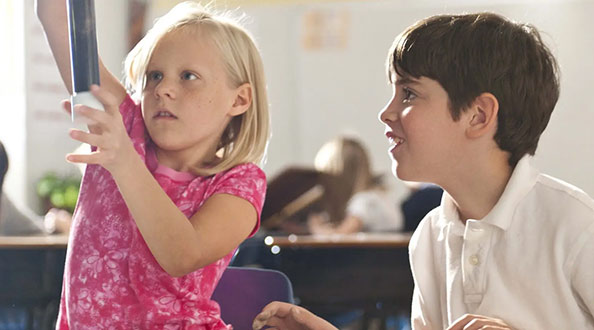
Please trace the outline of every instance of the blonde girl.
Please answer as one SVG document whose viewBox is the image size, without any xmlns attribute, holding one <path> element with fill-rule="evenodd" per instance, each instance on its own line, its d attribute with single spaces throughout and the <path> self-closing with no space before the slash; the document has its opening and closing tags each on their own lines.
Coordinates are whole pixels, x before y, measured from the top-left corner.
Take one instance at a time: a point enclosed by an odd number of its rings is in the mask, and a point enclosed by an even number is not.
<svg viewBox="0 0 594 330">
<path fill-rule="evenodd" d="M 127 89 L 100 63 L 101 86 L 91 86 L 91 92 L 102 104 L 106 111 L 76 105 L 74 112 L 93 121 L 88 132 L 72 129 L 70 135 L 73 139 L 93 146 L 91 154 L 68 154 L 68 162 L 87 164 L 69 241 L 58 329 L 231 329 L 220 318 L 219 306 L 209 298 L 237 246 L 257 230 L 266 186 L 265 175 L 257 165 L 263 158 L 269 134 L 267 97 L 261 58 L 250 35 L 232 19 L 214 14 L 196 3 L 180 3 L 159 20 L 126 58 Z M 72 93 L 67 34 L 65 0 L 37 0 L 37 11 L 66 87 Z"/>
</svg>

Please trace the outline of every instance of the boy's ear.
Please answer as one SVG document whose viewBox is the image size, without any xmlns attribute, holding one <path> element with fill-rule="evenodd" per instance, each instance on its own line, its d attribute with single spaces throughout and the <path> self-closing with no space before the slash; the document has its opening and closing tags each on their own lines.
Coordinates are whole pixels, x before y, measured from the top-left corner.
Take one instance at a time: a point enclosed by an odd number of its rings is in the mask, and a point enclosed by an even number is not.
<svg viewBox="0 0 594 330">
<path fill-rule="evenodd" d="M 468 116 L 468 125 L 466 129 L 466 135 L 470 138 L 478 138 L 488 133 L 497 126 L 497 117 L 499 106 L 497 98 L 492 93 L 482 93 L 474 100 L 467 112 Z"/>
<path fill-rule="evenodd" d="M 247 111 L 252 103 L 252 86 L 248 83 L 244 83 L 236 89 L 236 96 L 233 104 L 228 115 L 233 116 L 237 116 L 242 114 Z"/>
</svg>

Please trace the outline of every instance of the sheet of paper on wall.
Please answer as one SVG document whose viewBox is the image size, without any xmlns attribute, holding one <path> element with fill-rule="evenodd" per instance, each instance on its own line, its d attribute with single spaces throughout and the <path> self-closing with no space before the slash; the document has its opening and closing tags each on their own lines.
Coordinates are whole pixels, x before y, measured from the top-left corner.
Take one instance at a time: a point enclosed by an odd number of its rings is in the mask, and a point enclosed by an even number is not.
<svg viewBox="0 0 594 330">
<path fill-rule="evenodd" d="M 347 47 L 350 35 L 350 15 L 349 11 L 344 9 L 336 10 L 309 9 L 303 15 L 301 21 L 301 37 L 303 49 L 309 51 L 334 50 L 342 50 Z"/>
</svg>

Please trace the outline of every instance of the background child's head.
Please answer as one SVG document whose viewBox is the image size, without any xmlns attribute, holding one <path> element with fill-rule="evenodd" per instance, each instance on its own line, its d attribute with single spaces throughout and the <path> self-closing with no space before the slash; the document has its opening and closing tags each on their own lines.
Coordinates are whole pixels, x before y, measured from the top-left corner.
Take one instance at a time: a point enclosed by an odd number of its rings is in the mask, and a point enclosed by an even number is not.
<svg viewBox="0 0 594 330">
<path fill-rule="evenodd" d="M 316 154 L 314 161 L 314 166 L 316 170 L 330 175 L 328 183 L 329 185 L 325 194 L 322 208 L 329 214 L 331 222 L 339 222 L 344 218 L 347 205 L 349 200 L 355 193 L 372 188 L 376 183 L 372 173 L 367 150 L 359 140 L 348 137 L 336 137 L 323 145 Z"/>
<path fill-rule="evenodd" d="M 538 31 L 531 25 L 512 22 L 501 16 L 490 13 L 479 13 L 463 15 L 437 15 L 420 21 L 403 31 L 395 40 L 388 57 L 388 77 L 393 82 L 396 74 L 418 78 L 422 76 L 435 80 L 444 88 L 448 95 L 450 111 L 453 119 L 458 120 L 461 113 L 470 106 L 477 96 L 486 92 L 493 94 L 498 99 L 499 107 L 497 129 L 494 138 L 500 149 L 509 153 L 509 164 L 513 167 L 525 153 L 534 155 L 540 136 L 546 127 L 559 96 L 558 68 L 554 57 L 542 40 Z"/>
<path fill-rule="evenodd" d="M 206 37 L 217 48 L 226 69 L 227 77 L 230 86 L 238 87 L 246 83 L 250 84 L 252 92 L 252 101 L 250 107 L 242 114 L 234 117 L 223 132 L 217 154 L 223 159 L 215 166 L 211 168 L 198 170 L 202 174 L 213 174 L 232 167 L 240 163 L 249 162 L 260 163 L 264 159 L 269 133 L 269 118 L 266 85 L 262 61 L 258 50 L 251 36 L 229 13 L 215 14 L 197 3 L 189 2 L 184 2 L 177 5 L 165 15 L 156 21 L 155 25 L 127 56 L 125 63 L 127 85 L 138 100 L 146 83 L 146 70 L 156 45 L 168 34 L 179 29 L 193 29 L 198 37 Z"/>
<path fill-rule="evenodd" d="M 327 142 L 320 148 L 315 157 L 314 162 L 314 166 L 316 170 L 324 173 L 330 174 L 329 186 L 325 192 L 323 207 L 330 217 L 331 221 L 336 222 L 340 221 L 344 218 L 347 205 L 352 196 L 356 193 L 374 188 L 382 188 L 381 177 L 373 175 L 367 149 L 360 140 L 350 137 L 339 136 Z"/>
<path fill-rule="evenodd" d="M 343 189 L 351 194 L 368 189 L 373 185 L 373 176 L 367 151 L 361 142 L 355 139 L 347 137 L 337 137 L 327 142 L 320 148 L 315 157 L 314 164 L 316 170 L 334 175 L 340 178 L 340 182 L 344 185 Z"/>
<path fill-rule="evenodd" d="M 3 144 L 0 141 L 0 192 L 2 192 L 3 185 L 5 176 L 8 170 L 9 163 L 8 158 L 8 156 Z"/>
</svg>

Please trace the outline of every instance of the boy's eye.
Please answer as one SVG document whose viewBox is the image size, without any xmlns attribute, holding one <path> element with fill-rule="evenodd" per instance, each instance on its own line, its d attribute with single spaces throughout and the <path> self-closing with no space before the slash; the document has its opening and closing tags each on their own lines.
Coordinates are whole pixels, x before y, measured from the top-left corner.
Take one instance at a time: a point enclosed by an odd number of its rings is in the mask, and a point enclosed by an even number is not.
<svg viewBox="0 0 594 330">
<path fill-rule="evenodd" d="M 193 80 L 198 79 L 197 75 L 193 74 L 195 73 L 188 72 L 184 72 L 182 75 L 182 79 L 185 80 Z"/>
<path fill-rule="evenodd" d="M 147 78 L 149 81 L 160 80 L 162 79 L 162 73 L 157 71 L 152 71 L 147 74 Z"/>
<path fill-rule="evenodd" d="M 412 91 L 409 89 L 405 87 L 403 87 L 403 91 L 404 95 L 403 100 L 406 102 L 414 100 L 416 98 L 416 94 Z"/>
</svg>

